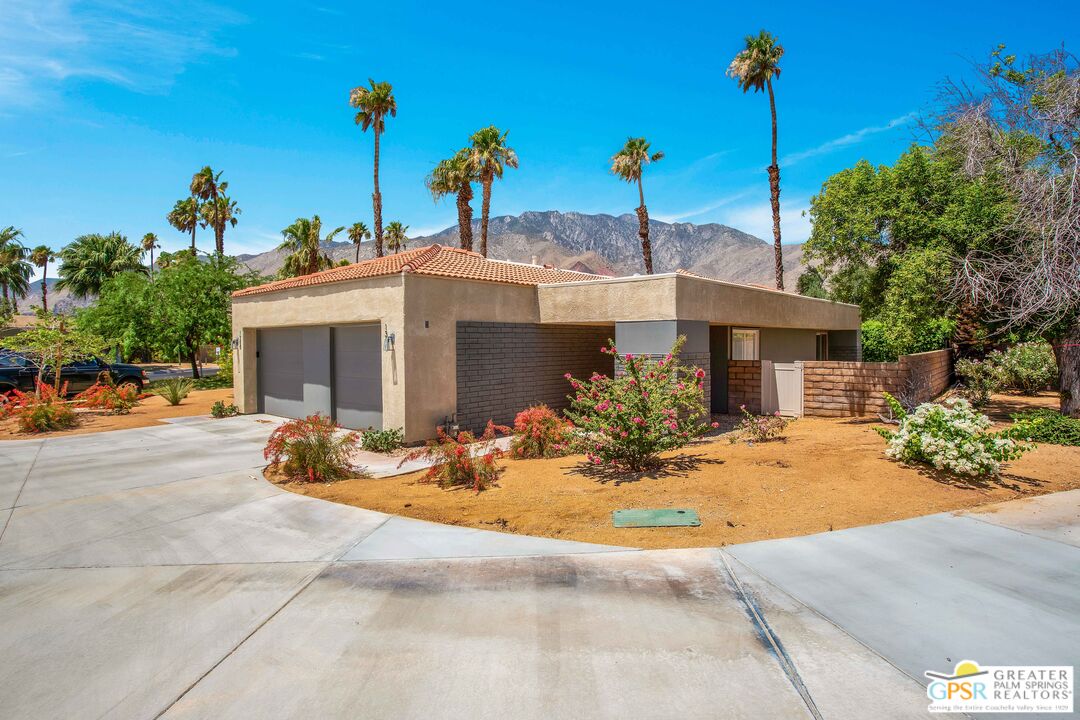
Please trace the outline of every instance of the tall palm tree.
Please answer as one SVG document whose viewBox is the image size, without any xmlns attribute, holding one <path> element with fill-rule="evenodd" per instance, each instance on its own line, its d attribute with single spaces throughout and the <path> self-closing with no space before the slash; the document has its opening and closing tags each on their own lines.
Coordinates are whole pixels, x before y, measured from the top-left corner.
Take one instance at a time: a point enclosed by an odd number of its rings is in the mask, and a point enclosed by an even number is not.
<svg viewBox="0 0 1080 720">
<path fill-rule="evenodd" d="M 361 243 L 366 239 L 370 239 L 372 236 L 370 231 L 364 222 L 355 222 L 348 230 L 347 234 L 350 240 L 354 245 L 356 249 L 356 262 L 359 262 L 359 256 Z"/>
<path fill-rule="evenodd" d="M 40 245 L 31 250 L 29 258 L 31 263 L 42 270 L 41 286 L 42 302 L 42 309 L 47 312 L 48 311 L 47 300 L 47 268 L 49 263 L 55 260 L 55 253 L 52 249 L 45 245 Z"/>
<path fill-rule="evenodd" d="M 344 230 L 344 227 L 339 227 L 330 232 L 325 238 L 321 237 L 321 218 L 317 214 L 310 219 L 298 218 L 294 223 L 282 230 L 283 241 L 278 249 L 290 251 L 279 274 L 282 279 L 310 274 L 334 266 L 331 258 L 322 251 L 322 246 L 331 242 L 338 233 Z"/>
<path fill-rule="evenodd" d="M 199 204 L 196 198 L 188 197 L 177 201 L 173 208 L 166 217 L 168 223 L 182 233 L 190 233 L 191 239 L 191 252 L 196 252 L 195 238 L 196 230 L 200 222 L 199 209 Z"/>
<path fill-rule="evenodd" d="M 642 179 L 644 165 L 658 161 L 664 157 L 663 152 L 649 153 L 650 144 L 644 137 L 638 138 L 629 137 L 622 148 L 612 158 L 611 172 L 630 184 L 636 182 L 639 192 L 639 206 L 636 210 L 639 222 L 639 236 L 641 240 L 644 264 L 647 274 L 653 274 L 652 250 L 649 235 L 649 217 L 644 199 Z"/>
<path fill-rule="evenodd" d="M 149 267 L 151 278 L 153 278 L 155 265 L 154 252 L 156 249 L 160 249 L 158 238 L 155 233 L 150 232 L 145 234 L 141 241 L 141 248 L 144 252 L 149 252 L 150 256 L 150 260 Z"/>
<path fill-rule="evenodd" d="M 217 196 L 202 203 L 199 209 L 201 224 L 213 228 L 215 236 L 215 252 L 220 255 L 224 250 L 224 234 L 226 226 L 236 227 L 238 220 L 235 216 L 242 212 L 236 202 L 224 194 L 218 194 Z M 228 184 L 222 183 L 222 187 Z"/>
<path fill-rule="evenodd" d="M 462 249 L 472 250 L 472 212 L 471 202 L 473 195 L 471 183 L 480 180 L 470 149 L 462 149 L 449 158 L 439 162 L 424 182 L 436 202 L 441 198 L 450 194 L 456 194 L 459 229 L 459 244 Z"/>
<path fill-rule="evenodd" d="M 769 178 L 773 219 L 774 252 L 776 287 L 780 290 L 784 289 L 780 218 L 780 174 L 777 157 L 777 116 L 772 79 L 780 76 L 779 62 L 785 51 L 776 37 L 762 29 L 757 36 L 746 36 L 745 47 L 734 58 L 727 71 L 727 75 L 736 80 L 744 93 L 752 89 L 757 93 L 767 88 L 771 115 L 771 164 L 767 169 Z"/>
<path fill-rule="evenodd" d="M 57 289 L 69 288 L 79 298 L 98 294 L 105 281 L 124 272 L 149 273 L 142 263 L 143 252 L 141 248 L 129 242 L 126 237 L 116 231 L 107 235 L 91 234 L 78 237 L 58 254 L 62 263 L 59 271 L 60 279 L 56 285 Z"/>
<path fill-rule="evenodd" d="M 25 297 L 29 290 L 29 279 L 32 273 L 32 267 L 27 260 L 29 252 L 19 240 L 23 235 L 21 230 L 10 226 L 0 230 L 0 288 L 3 292 L 2 299 L 3 305 L 0 309 L 0 315 L 9 311 L 14 312 L 18 298 Z"/>
<path fill-rule="evenodd" d="M 518 168 L 518 157 L 515 151 L 506 144 L 508 132 L 501 132 L 493 125 L 478 131 L 472 135 L 470 153 L 477 170 L 482 187 L 481 232 L 481 255 L 488 257 L 488 227 L 490 208 L 490 199 L 493 179 L 502 178 L 505 167 Z"/>
<path fill-rule="evenodd" d="M 377 257 L 382 257 L 383 251 L 382 200 L 379 183 L 380 137 L 385 129 L 385 120 L 387 116 L 396 117 L 397 107 L 391 84 L 387 82 L 378 83 L 369 78 L 369 87 L 360 86 L 353 88 L 350 94 L 350 105 L 358 110 L 355 116 L 355 122 L 365 132 L 372 127 L 374 131 L 374 188 L 372 196 L 373 201 L 374 231 Z"/>
<path fill-rule="evenodd" d="M 222 172 L 214 173 L 210 166 L 205 166 L 194 174 L 189 187 L 192 196 L 204 201 L 216 199 L 220 193 L 224 193 L 228 186 L 228 182 L 221 180 Z"/>
<path fill-rule="evenodd" d="M 406 235 L 409 227 L 398 221 L 391 221 L 386 228 L 386 236 L 387 248 L 393 251 L 395 254 L 407 248 L 406 244 L 408 239 Z"/>
</svg>

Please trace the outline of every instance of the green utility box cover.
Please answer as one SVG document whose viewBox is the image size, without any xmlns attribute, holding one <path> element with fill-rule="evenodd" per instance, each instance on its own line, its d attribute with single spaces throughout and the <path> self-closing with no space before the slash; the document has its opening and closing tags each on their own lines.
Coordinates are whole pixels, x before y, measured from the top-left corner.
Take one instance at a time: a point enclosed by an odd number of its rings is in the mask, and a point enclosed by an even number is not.
<svg viewBox="0 0 1080 720">
<path fill-rule="evenodd" d="M 613 512 L 613 527 L 655 527 L 700 526 L 701 522 L 697 512 L 691 509 L 684 509 L 673 508 L 669 509 L 637 509 L 617 510 Z"/>
</svg>

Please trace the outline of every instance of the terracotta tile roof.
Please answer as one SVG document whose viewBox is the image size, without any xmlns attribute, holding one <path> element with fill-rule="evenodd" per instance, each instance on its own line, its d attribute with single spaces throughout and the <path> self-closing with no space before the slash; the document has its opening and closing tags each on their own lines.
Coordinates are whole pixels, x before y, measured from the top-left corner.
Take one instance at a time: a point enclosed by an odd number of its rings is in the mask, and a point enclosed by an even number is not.
<svg viewBox="0 0 1080 720">
<path fill-rule="evenodd" d="M 531 285 L 604 279 L 604 276 L 548 267 L 488 259 L 478 253 L 434 244 L 432 245 L 298 277 L 279 280 L 233 292 L 233 297 L 238 297 L 322 284 L 404 273 L 521 285 Z"/>
</svg>

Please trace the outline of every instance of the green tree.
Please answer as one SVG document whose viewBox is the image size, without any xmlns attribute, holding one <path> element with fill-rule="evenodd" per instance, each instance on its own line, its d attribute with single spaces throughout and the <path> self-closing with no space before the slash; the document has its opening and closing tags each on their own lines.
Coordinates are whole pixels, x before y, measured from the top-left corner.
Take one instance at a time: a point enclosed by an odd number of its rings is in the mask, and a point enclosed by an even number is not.
<svg viewBox="0 0 1080 720">
<path fill-rule="evenodd" d="M 658 161 L 664 157 L 663 152 L 650 153 L 650 144 L 644 137 L 638 138 L 629 137 L 622 148 L 612 158 L 611 172 L 628 183 L 636 183 L 639 194 L 639 206 L 636 211 L 639 223 L 639 235 L 642 245 L 642 252 L 646 273 L 653 274 L 652 252 L 649 234 L 649 217 L 644 198 L 642 178 L 644 165 Z"/>
<path fill-rule="evenodd" d="M 52 249 L 45 245 L 39 245 L 30 252 L 29 258 L 31 263 L 42 270 L 41 286 L 42 298 L 42 310 L 48 312 L 47 299 L 47 272 L 48 264 L 56 259 L 55 253 Z"/>
<path fill-rule="evenodd" d="M 196 230 L 200 222 L 199 204 L 196 198 L 188 197 L 177 201 L 171 211 L 167 214 L 166 218 L 169 224 L 181 232 L 190 234 L 192 253 L 196 252 Z"/>
<path fill-rule="evenodd" d="M 406 248 L 408 226 L 398 221 L 391 221 L 386 228 L 386 236 L 387 248 L 396 254 Z"/>
<path fill-rule="evenodd" d="M 520 165 L 515 151 L 507 145 L 508 131 L 502 132 L 492 125 L 478 131 L 472 135 L 470 153 L 472 162 L 476 169 L 482 187 L 481 232 L 480 254 L 486 258 L 488 254 L 488 228 L 492 185 L 494 180 L 503 178 L 504 168 L 516 168 Z"/>
<path fill-rule="evenodd" d="M 480 178 L 472 155 L 469 149 L 462 149 L 449 158 L 439 162 L 424 182 L 436 202 L 443 197 L 454 194 L 456 198 L 459 228 L 459 243 L 461 248 L 471 251 L 473 247 L 472 236 L 472 219 L 473 211 L 470 203 L 473 198 L 472 182 L 478 182 Z"/>
<path fill-rule="evenodd" d="M 355 247 L 355 262 L 359 263 L 359 257 L 361 244 L 364 240 L 372 237 L 371 233 L 366 224 L 362 222 L 357 222 L 350 226 L 347 232 L 350 241 Z"/>
<path fill-rule="evenodd" d="M 18 298 L 25 297 L 29 290 L 29 280 L 32 274 L 32 267 L 28 261 L 29 251 L 19 240 L 23 231 L 10 226 L 0 230 L 0 288 L 3 292 L 2 299 L 3 305 L 0 311 L 5 315 L 14 313 Z"/>
<path fill-rule="evenodd" d="M 323 238 L 321 234 L 321 218 L 316 214 L 310 220 L 306 218 L 298 218 L 294 223 L 282 230 L 283 241 L 277 248 L 291 253 L 286 257 L 279 275 L 282 278 L 295 277 L 309 274 L 332 267 L 333 263 L 329 256 L 322 251 L 322 246 L 330 243 L 337 234 L 344 230 L 344 226 L 334 229 Z"/>
<path fill-rule="evenodd" d="M 350 105 L 358 110 L 353 120 L 366 132 L 370 127 L 374 132 L 374 156 L 373 160 L 374 172 L 373 200 L 374 228 L 376 248 L 376 257 L 383 257 L 382 199 L 379 183 L 380 149 L 380 136 L 385 130 L 385 117 L 396 117 L 397 107 L 391 84 L 387 82 L 377 83 L 369 77 L 369 87 L 360 86 L 353 88 L 350 94 Z"/>
<path fill-rule="evenodd" d="M 197 354 L 199 347 L 205 344 L 217 344 L 228 346 L 231 339 L 231 293 L 259 281 L 255 273 L 243 272 L 235 258 L 215 253 L 206 259 L 184 256 L 160 272 L 151 287 L 151 295 L 153 306 L 153 333 L 155 346 L 165 354 L 178 354 L 187 359 L 192 367 L 193 377 L 198 378 Z"/>
<path fill-rule="evenodd" d="M 116 231 L 107 235 L 93 234 L 81 236 L 65 247 L 59 254 L 62 263 L 59 271 L 60 279 L 56 286 L 59 289 L 69 289 L 75 296 L 80 298 L 98 294 L 103 283 L 110 278 L 128 271 L 146 273 L 147 269 L 142 263 L 143 250 L 128 241 L 126 237 Z"/>
<path fill-rule="evenodd" d="M 101 355 L 108 345 L 104 339 L 80 328 L 66 316 L 41 310 L 38 314 L 37 322 L 31 327 L 15 335 L 0 339 L 0 347 L 20 351 L 34 358 L 38 366 L 37 387 L 43 384 L 48 371 L 82 358 Z M 54 389 L 60 390 L 62 378 L 60 372 L 53 372 Z"/>
<path fill-rule="evenodd" d="M 140 244 L 142 250 L 150 254 L 149 270 L 151 278 L 153 278 L 155 267 L 154 253 L 156 249 L 160 249 L 160 245 L 156 234 L 149 232 L 144 235 Z"/>
<path fill-rule="evenodd" d="M 732 61 L 727 71 L 728 76 L 736 80 L 744 93 L 752 89 L 756 92 L 766 89 L 769 97 L 771 120 L 771 163 L 768 170 L 773 221 L 775 274 L 777 289 L 784 290 L 780 218 L 780 173 L 777 156 L 777 117 L 772 78 L 779 78 L 781 71 L 779 64 L 784 52 L 776 37 L 762 29 L 757 36 L 746 36 L 745 46 Z"/>
<path fill-rule="evenodd" d="M 119 348 L 125 361 L 136 359 L 151 361 L 158 345 L 154 324 L 155 303 L 151 290 L 152 281 L 143 273 L 125 272 L 103 282 L 97 301 L 93 304 L 76 312 L 76 322 L 79 327 L 106 340 Z"/>
<path fill-rule="evenodd" d="M 799 277 L 797 281 L 797 292 L 799 295 L 823 299 L 828 297 L 823 278 L 820 272 L 815 267 L 808 267 Z"/>
</svg>

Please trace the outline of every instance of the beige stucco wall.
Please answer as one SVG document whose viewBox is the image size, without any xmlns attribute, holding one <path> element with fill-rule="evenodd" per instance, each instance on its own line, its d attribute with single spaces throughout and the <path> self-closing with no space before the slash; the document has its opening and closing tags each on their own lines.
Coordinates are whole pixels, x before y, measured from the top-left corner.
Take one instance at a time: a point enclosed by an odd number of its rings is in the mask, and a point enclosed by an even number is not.
<svg viewBox="0 0 1080 720">
<path fill-rule="evenodd" d="M 676 319 L 676 290 L 678 278 L 674 274 L 647 278 L 624 278 L 594 282 L 547 285 L 538 286 L 537 291 L 541 321 L 545 323 L 588 323 L 593 322 L 609 324 L 618 321 L 661 320 Z"/>
<path fill-rule="evenodd" d="M 382 353 L 383 427 L 401 427 L 405 425 L 404 345 L 402 335 L 404 304 L 403 276 L 398 275 L 297 288 L 232 299 L 233 339 L 240 338 L 239 361 L 234 364 L 234 382 L 236 402 L 242 413 L 257 412 L 256 329 L 261 328 L 380 322 L 385 331 L 396 334 L 395 350 Z"/>
<path fill-rule="evenodd" d="M 703 320 L 711 322 L 750 327 L 797 328 L 823 330 L 859 329 L 860 324 L 860 312 L 857 306 L 800 296 L 793 294 L 685 276 L 678 276 L 677 308 L 678 318 L 686 320 Z"/>
<path fill-rule="evenodd" d="M 759 336 L 759 359 L 783 363 L 816 359 L 817 345 L 817 331 L 813 329 L 808 330 L 784 328 L 761 328 Z"/>
<path fill-rule="evenodd" d="M 407 442 L 421 440 L 433 436 L 435 427 L 446 417 L 456 412 L 457 391 L 456 380 L 456 355 L 457 321 L 464 320 L 495 322 L 538 323 L 539 319 L 535 287 L 447 279 L 418 275 L 406 275 L 405 279 L 404 346 L 409 349 L 404 363 L 405 383 L 405 426 Z"/>
</svg>

